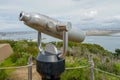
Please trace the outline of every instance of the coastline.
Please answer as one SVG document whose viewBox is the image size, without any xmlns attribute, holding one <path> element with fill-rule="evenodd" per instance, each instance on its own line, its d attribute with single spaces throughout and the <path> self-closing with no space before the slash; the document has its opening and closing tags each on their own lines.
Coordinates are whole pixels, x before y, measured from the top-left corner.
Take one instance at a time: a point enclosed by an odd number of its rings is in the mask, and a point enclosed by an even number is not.
<svg viewBox="0 0 120 80">
<path fill-rule="evenodd" d="M 119 35 L 120 37 L 120 30 L 86 30 L 85 32 L 87 37 L 88 36 L 111 36 L 115 34 Z"/>
<path fill-rule="evenodd" d="M 96 29 L 94 30 L 82 30 L 85 32 L 86 36 L 110 36 L 112 34 L 120 34 L 120 30 L 100 30 Z M 13 32 L 15 31 L 11 32 L 6 32 L 8 31 L 4 32 L 1 32 L 0 30 L 0 36 L 13 35 L 18 35 L 31 34 L 37 34 L 37 31 L 17 31 Z"/>
</svg>

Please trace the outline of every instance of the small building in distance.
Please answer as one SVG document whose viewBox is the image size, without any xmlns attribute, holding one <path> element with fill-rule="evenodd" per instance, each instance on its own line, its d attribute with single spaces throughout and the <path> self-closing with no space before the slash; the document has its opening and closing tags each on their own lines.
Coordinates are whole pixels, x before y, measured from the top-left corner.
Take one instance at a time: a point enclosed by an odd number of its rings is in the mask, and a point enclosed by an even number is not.
<svg viewBox="0 0 120 80">
<path fill-rule="evenodd" d="M 8 44 L 0 44 L 0 63 L 2 61 L 8 57 L 13 53 L 13 51 L 10 45 Z"/>
</svg>

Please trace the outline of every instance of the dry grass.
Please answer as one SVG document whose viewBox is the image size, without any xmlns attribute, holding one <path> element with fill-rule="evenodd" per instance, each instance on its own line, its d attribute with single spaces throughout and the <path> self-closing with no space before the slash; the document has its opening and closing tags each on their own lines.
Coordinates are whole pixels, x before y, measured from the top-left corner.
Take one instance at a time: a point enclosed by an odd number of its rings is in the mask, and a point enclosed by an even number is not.
<svg viewBox="0 0 120 80">
<path fill-rule="evenodd" d="M 10 80 L 28 80 L 28 68 L 19 68 L 21 69 L 16 69 L 15 71 L 11 73 L 10 78 Z M 33 66 L 32 69 L 32 80 L 41 80 L 41 77 L 36 70 L 36 66 Z"/>
</svg>

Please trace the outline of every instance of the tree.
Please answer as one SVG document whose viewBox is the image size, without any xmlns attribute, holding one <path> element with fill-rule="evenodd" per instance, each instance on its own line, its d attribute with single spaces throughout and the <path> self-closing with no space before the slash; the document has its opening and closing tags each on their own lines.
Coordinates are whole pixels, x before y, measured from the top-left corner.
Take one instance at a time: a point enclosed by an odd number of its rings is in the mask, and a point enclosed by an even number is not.
<svg viewBox="0 0 120 80">
<path fill-rule="evenodd" d="M 116 55 L 119 59 L 120 57 L 120 49 L 116 49 L 115 52 Z"/>
</svg>

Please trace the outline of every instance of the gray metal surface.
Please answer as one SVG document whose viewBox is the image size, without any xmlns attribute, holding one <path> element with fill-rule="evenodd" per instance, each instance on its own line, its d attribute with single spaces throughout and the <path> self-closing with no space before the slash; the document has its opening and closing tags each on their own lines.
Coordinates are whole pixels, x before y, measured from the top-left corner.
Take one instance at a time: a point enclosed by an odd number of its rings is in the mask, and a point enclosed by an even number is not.
<svg viewBox="0 0 120 80">
<path fill-rule="evenodd" d="M 64 58 L 66 56 L 68 45 L 68 32 L 64 31 L 63 32 L 63 50 L 62 54 L 59 55 L 59 58 Z"/>
<path fill-rule="evenodd" d="M 65 23 L 51 18 L 47 16 L 41 14 L 33 13 L 28 14 L 28 13 L 21 12 L 19 18 L 21 21 L 24 21 L 24 23 L 32 28 L 36 29 L 36 30 L 51 36 L 61 39 L 63 38 L 63 35 L 61 31 L 64 29 L 64 30 L 68 31 L 68 40 L 75 42 L 82 42 L 84 40 L 85 36 L 84 32 L 83 32 L 80 30 L 78 30 L 73 27 L 72 27 L 71 23 L 67 22 L 69 23 Z M 67 27 L 64 27 L 65 26 Z"/>
<path fill-rule="evenodd" d="M 36 59 L 39 61 L 44 62 L 58 62 L 59 61 L 57 55 L 49 53 L 50 52 L 43 51 L 41 53 L 40 51 L 40 55 L 39 53 Z"/>
<path fill-rule="evenodd" d="M 42 48 L 42 43 L 41 40 L 42 42 L 42 37 L 41 32 L 38 32 L 38 46 L 40 53 L 43 49 Z"/>
<path fill-rule="evenodd" d="M 53 44 L 50 43 L 46 45 L 45 50 L 47 52 L 51 54 L 56 54 L 57 55 L 58 54 L 58 50 L 57 49 Z"/>
</svg>

